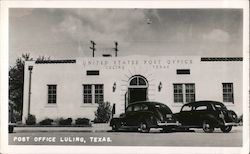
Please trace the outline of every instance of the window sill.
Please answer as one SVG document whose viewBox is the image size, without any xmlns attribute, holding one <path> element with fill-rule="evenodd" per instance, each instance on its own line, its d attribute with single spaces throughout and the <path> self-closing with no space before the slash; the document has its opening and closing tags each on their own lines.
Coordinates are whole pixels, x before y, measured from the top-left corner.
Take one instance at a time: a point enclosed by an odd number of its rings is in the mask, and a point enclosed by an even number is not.
<svg viewBox="0 0 250 154">
<path fill-rule="evenodd" d="M 45 107 L 48 108 L 56 108 L 57 106 L 57 104 L 46 104 Z"/>
<path fill-rule="evenodd" d="M 81 107 L 98 107 L 98 104 L 87 103 L 85 104 L 81 104 L 80 108 Z"/>
<path fill-rule="evenodd" d="M 233 106 L 236 105 L 232 102 L 222 102 L 224 105 L 229 106 Z"/>
</svg>

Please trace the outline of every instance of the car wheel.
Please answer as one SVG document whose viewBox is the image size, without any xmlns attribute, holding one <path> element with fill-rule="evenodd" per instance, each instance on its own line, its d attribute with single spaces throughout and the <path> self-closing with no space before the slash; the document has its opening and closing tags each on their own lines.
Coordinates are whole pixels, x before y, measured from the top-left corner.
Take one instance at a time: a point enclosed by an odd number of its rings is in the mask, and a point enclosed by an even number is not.
<svg viewBox="0 0 250 154">
<path fill-rule="evenodd" d="M 223 126 L 220 128 L 223 133 L 228 133 L 232 130 L 232 126 Z"/>
<path fill-rule="evenodd" d="M 150 127 L 148 126 L 147 122 L 144 121 L 140 123 L 140 132 L 143 133 L 148 133 L 150 131 Z"/>
<path fill-rule="evenodd" d="M 212 133 L 214 130 L 213 124 L 208 120 L 204 120 L 203 123 L 202 127 L 204 132 L 208 133 Z"/>
<path fill-rule="evenodd" d="M 114 123 L 112 126 L 112 130 L 114 131 L 118 131 L 119 130 L 121 126 L 120 123 Z"/>
</svg>

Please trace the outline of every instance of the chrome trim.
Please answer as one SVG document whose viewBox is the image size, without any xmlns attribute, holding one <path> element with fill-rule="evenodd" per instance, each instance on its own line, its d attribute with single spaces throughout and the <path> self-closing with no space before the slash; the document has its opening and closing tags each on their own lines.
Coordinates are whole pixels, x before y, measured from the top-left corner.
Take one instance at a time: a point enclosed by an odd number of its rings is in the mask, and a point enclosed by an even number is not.
<svg viewBox="0 0 250 154">
<path fill-rule="evenodd" d="M 157 123 L 158 126 L 180 126 L 180 124 L 178 121 L 174 123 L 163 122 L 165 123 Z"/>
<path fill-rule="evenodd" d="M 238 123 L 233 122 L 229 123 L 224 123 L 225 126 L 238 126 L 240 124 Z"/>
</svg>

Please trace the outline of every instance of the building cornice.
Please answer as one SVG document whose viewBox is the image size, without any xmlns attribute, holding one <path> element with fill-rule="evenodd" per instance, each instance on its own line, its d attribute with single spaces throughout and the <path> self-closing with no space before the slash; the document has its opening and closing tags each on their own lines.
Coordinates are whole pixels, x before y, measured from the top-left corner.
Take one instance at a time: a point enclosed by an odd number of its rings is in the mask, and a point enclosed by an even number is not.
<svg viewBox="0 0 250 154">
<path fill-rule="evenodd" d="M 243 61 L 243 57 L 201 57 L 201 61 L 209 61 L 213 62 L 214 61 Z"/>
<path fill-rule="evenodd" d="M 35 61 L 35 64 L 45 64 L 58 63 L 76 63 L 76 60 L 71 60 L 73 59 L 69 60 L 39 60 Z"/>
</svg>

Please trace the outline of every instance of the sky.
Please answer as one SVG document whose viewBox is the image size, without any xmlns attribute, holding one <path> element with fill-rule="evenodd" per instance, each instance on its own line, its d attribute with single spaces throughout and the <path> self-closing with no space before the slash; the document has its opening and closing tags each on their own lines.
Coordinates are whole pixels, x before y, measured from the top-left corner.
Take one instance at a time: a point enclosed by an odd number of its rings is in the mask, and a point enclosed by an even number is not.
<svg viewBox="0 0 250 154">
<path fill-rule="evenodd" d="M 10 65 L 14 64 L 16 59 L 24 53 L 29 53 L 34 59 L 40 56 L 50 57 L 50 59 L 67 59 L 81 57 L 92 57 L 92 52 L 90 48 L 92 39 L 96 44 L 96 49 L 95 56 L 101 56 L 104 54 L 109 54 L 114 55 L 114 41 L 118 41 L 118 56 L 138 55 L 161 56 L 208 56 L 213 57 L 218 56 L 222 57 L 242 56 L 243 18 L 243 12 L 239 9 L 131 9 L 86 9 L 39 8 L 32 9 L 20 8 L 11 8 L 9 14 L 9 55 Z"/>
</svg>

